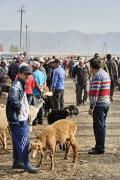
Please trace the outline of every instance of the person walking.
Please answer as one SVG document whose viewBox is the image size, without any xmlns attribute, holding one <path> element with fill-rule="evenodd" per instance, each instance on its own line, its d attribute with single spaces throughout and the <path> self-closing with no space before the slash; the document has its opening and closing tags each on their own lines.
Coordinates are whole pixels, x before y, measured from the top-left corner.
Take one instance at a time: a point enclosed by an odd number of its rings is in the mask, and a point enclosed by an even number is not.
<svg viewBox="0 0 120 180">
<path fill-rule="evenodd" d="M 73 81 L 75 82 L 76 88 L 76 102 L 77 106 L 80 106 L 83 102 L 83 104 L 87 104 L 86 103 L 88 95 L 86 94 L 88 94 L 88 90 L 87 85 L 88 87 L 89 73 L 89 69 L 87 65 L 85 65 L 84 60 L 85 59 L 81 58 L 79 60 L 79 64 L 74 67 L 72 75 Z M 84 91 L 84 95 L 83 93 Z"/>
<path fill-rule="evenodd" d="M 27 99 L 25 92 L 25 83 L 29 76 L 32 72 L 29 66 L 22 66 L 19 70 L 18 76 L 17 80 L 14 81 L 11 86 L 8 94 L 8 98 L 6 108 L 6 114 L 8 121 L 10 129 L 12 135 L 13 151 L 13 169 L 19 169 L 21 168 L 25 171 L 29 173 L 33 173 L 37 172 L 35 168 L 33 168 L 29 161 L 28 155 L 29 139 L 29 127 L 28 123 L 29 111 L 29 107 Z"/>
<path fill-rule="evenodd" d="M 93 127 L 95 139 L 96 143 L 94 148 L 92 148 L 92 150 L 87 153 L 92 154 L 103 154 L 105 150 L 105 142 L 106 124 L 106 119 L 109 108 L 110 102 L 110 97 L 109 99 L 110 91 L 110 86 L 111 82 L 109 74 L 104 70 L 101 67 L 101 61 L 102 60 L 93 58 L 93 59 L 90 60 L 90 69 L 93 74 L 93 77 L 90 84 L 90 92 L 89 90 L 90 104 L 89 115 L 92 115 L 93 119 Z"/>
<path fill-rule="evenodd" d="M 7 85 L 7 81 L 9 78 L 8 77 L 8 73 L 7 60 L 6 59 L 2 59 L 0 66 L 0 88 L 2 89 L 3 86 Z"/>
<path fill-rule="evenodd" d="M 65 72 L 61 65 L 60 66 L 60 61 L 59 59 L 55 59 L 53 63 L 54 68 L 52 81 L 52 85 L 53 99 L 53 109 L 57 109 L 59 110 L 64 108 L 64 86 Z"/>
<path fill-rule="evenodd" d="M 113 96 L 116 82 L 118 79 L 118 71 L 116 63 L 112 58 L 112 55 L 111 54 L 107 54 L 106 56 L 107 60 L 106 64 L 107 66 L 111 81 L 110 92 L 110 100 L 113 101 Z"/>
</svg>

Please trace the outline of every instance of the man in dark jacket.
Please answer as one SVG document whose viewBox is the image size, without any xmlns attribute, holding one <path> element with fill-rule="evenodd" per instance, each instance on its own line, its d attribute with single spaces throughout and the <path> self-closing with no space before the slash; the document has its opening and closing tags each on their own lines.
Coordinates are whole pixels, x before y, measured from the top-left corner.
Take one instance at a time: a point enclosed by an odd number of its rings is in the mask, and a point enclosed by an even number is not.
<svg viewBox="0 0 120 180">
<path fill-rule="evenodd" d="M 8 75 L 12 82 L 15 80 L 17 73 L 18 75 L 18 70 L 20 65 L 20 61 L 18 57 L 15 62 L 11 63 L 8 70 Z"/>
<path fill-rule="evenodd" d="M 22 168 L 26 171 L 30 173 L 35 173 L 36 171 L 37 170 L 33 168 L 29 162 L 28 156 L 29 138 L 29 128 L 28 123 L 29 111 L 29 107 L 26 95 L 24 91 L 25 91 L 25 83 L 29 76 L 32 72 L 29 66 L 22 66 L 19 70 L 18 79 L 14 81 L 11 87 L 10 88 L 8 95 L 8 97 L 6 109 L 6 113 L 8 121 L 12 136 L 13 148 L 13 169 L 17 169 Z"/>
<path fill-rule="evenodd" d="M 112 61 L 112 57 L 111 54 L 108 54 L 106 55 L 107 61 L 106 63 L 108 70 L 111 80 L 110 95 L 110 100 L 113 101 L 113 96 L 114 92 L 115 84 L 118 79 L 118 72 L 116 63 L 113 59 Z"/>
<path fill-rule="evenodd" d="M 80 106 L 82 102 L 84 104 L 85 104 L 87 99 L 87 84 L 89 77 L 89 71 L 88 67 L 84 64 L 84 59 L 80 58 L 79 63 L 78 65 L 74 67 L 72 75 L 72 77 L 76 85 L 76 98 L 77 106 Z M 82 96 L 83 90 L 84 92 L 83 98 Z"/>
</svg>

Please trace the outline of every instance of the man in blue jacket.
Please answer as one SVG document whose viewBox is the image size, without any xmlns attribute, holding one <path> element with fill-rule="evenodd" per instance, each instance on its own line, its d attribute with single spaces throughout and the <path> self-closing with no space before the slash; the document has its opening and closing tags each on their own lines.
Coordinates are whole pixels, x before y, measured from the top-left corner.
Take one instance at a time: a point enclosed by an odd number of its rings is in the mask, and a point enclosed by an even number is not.
<svg viewBox="0 0 120 180">
<path fill-rule="evenodd" d="M 61 65 L 60 66 L 60 61 L 59 59 L 55 59 L 54 64 L 53 62 L 54 69 L 52 83 L 53 99 L 53 108 L 56 109 L 63 109 L 64 107 L 64 86 L 65 72 Z"/>
<path fill-rule="evenodd" d="M 26 171 L 30 173 L 35 173 L 36 171 L 37 170 L 33 168 L 29 162 L 28 156 L 29 138 L 29 127 L 28 123 L 29 111 L 29 107 L 27 99 L 25 92 L 25 83 L 29 76 L 32 72 L 29 66 L 21 66 L 23 67 L 19 68 L 18 79 L 14 81 L 10 88 L 8 95 L 7 105 L 6 109 L 6 113 L 8 121 L 12 136 L 13 150 L 13 169 L 17 169 L 22 168 Z"/>
</svg>

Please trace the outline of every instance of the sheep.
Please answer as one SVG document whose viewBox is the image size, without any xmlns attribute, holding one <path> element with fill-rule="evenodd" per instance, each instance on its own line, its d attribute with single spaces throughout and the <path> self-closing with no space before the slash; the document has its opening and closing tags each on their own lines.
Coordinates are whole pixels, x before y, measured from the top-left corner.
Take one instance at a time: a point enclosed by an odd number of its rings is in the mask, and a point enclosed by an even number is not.
<svg viewBox="0 0 120 180">
<path fill-rule="evenodd" d="M 44 102 L 41 98 L 41 101 L 40 101 L 38 106 L 33 105 L 35 106 L 31 105 L 29 107 L 29 112 L 30 110 L 29 117 L 29 122 L 30 128 L 30 132 L 32 132 L 32 125 L 33 121 L 35 118 L 39 110 L 42 106 Z"/>
<path fill-rule="evenodd" d="M 6 106 L 1 104 L 0 105 L 0 133 L 1 131 L 0 135 L 0 139 L 3 146 L 3 149 L 6 149 L 7 147 L 7 138 L 8 124 L 6 116 Z"/>
<path fill-rule="evenodd" d="M 70 147 L 71 145 L 74 153 L 73 156 L 73 162 L 75 163 L 77 156 L 77 146 L 75 140 L 75 134 L 77 130 L 77 126 L 76 123 L 70 120 L 63 119 L 63 120 L 56 121 L 56 122 L 52 124 L 47 126 L 41 133 L 37 138 L 35 141 L 30 143 L 29 153 L 30 151 L 32 155 L 32 159 L 33 157 L 34 159 L 39 151 L 41 152 L 41 158 L 38 164 L 38 168 L 41 165 L 44 154 L 47 150 L 48 149 L 50 149 L 51 168 L 51 170 L 54 170 L 54 159 L 53 161 L 55 151 L 57 145 L 62 143 L 66 143 L 66 147 L 65 158 L 63 159 L 68 159 L 68 155 Z"/>
</svg>

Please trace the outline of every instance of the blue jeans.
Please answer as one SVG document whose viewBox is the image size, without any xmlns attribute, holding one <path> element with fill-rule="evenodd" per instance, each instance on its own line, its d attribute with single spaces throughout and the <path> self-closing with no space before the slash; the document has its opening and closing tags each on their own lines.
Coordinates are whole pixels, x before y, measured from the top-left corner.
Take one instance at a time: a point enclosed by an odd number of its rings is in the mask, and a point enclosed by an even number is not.
<svg viewBox="0 0 120 180">
<path fill-rule="evenodd" d="M 19 125 L 16 125 L 10 124 L 10 128 L 12 135 L 13 151 L 13 163 L 17 165 L 20 163 L 18 162 L 22 162 L 24 163 L 24 167 L 26 168 L 29 162 L 28 158 L 28 154 L 29 140 L 29 129 L 28 122 L 26 121 L 22 122 L 19 122 Z"/>
<path fill-rule="evenodd" d="M 101 152 L 104 152 L 105 146 L 105 142 L 106 126 L 106 119 L 109 108 L 110 107 L 103 107 L 95 106 L 94 110 L 93 111 L 93 124 L 94 134 L 96 142 L 95 148 L 97 148 L 95 149 Z"/>
</svg>

